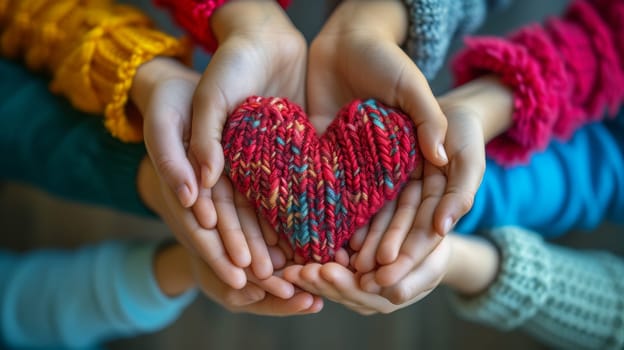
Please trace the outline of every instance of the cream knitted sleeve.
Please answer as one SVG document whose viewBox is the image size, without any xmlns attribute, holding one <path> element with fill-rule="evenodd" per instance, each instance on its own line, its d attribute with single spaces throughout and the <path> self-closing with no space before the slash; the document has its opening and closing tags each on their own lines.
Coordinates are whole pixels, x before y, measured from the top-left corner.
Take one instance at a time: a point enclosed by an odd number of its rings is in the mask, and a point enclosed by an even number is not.
<svg viewBox="0 0 624 350">
<path fill-rule="evenodd" d="M 468 298 L 453 294 L 453 302 L 461 316 L 502 330 L 521 329 L 531 336 L 548 345 L 564 349 L 622 349 L 624 345 L 624 261 L 606 252 L 573 250 L 545 243 L 539 235 L 519 228 L 506 227 L 492 231 L 489 237 L 500 250 L 501 260 L 499 275 L 490 288 L 478 297 Z"/>
</svg>

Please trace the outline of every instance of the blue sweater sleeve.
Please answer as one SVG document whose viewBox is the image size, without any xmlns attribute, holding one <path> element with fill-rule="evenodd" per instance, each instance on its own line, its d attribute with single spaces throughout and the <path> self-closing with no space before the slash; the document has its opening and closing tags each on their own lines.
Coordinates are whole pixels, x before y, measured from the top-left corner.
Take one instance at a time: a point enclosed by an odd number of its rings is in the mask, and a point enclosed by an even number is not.
<svg viewBox="0 0 624 350">
<path fill-rule="evenodd" d="M 0 136 L 0 179 L 23 182 L 40 188 L 54 195 L 67 199 L 103 206 L 122 211 L 147 216 L 153 215 L 141 202 L 136 189 L 136 176 L 139 163 L 146 154 L 143 144 L 125 144 L 113 138 L 104 128 L 102 118 L 78 112 L 64 99 L 49 92 L 46 79 L 29 72 L 18 62 L 0 59 Z"/>
<path fill-rule="evenodd" d="M 158 243 L 143 244 L 111 241 L 69 252 L 56 250 L 40 250 L 20 255 L 0 250 L 0 343 L 17 347 L 48 347 L 55 346 L 78 347 L 90 346 L 103 341 L 157 330 L 174 321 L 180 313 L 194 299 L 195 291 L 188 292 L 176 298 L 169 298 L 162 294 L 152 273 L 153 256 Z"/>
<path fill-rule="evenodd" d="M 517 225 L 538 231 L 548 237 L 560 235 L 572 229 L 593 229 L 606 219 L 621 223 L 624 219 L 620 214 L 624 209 L 624 145 L 621 139 L 624 134 L 624 126 L 618 120 L 588 125 L 577 132 L 569 142 L 553 142 L 545 152 L 535 155 L 529 165 L 510 168 L 504 168 L 492 161 L 487 162 L 485 175 L 471 211 L 459 221 L 456 230 L 462 234 L 504 225 Z"/>
</svg>

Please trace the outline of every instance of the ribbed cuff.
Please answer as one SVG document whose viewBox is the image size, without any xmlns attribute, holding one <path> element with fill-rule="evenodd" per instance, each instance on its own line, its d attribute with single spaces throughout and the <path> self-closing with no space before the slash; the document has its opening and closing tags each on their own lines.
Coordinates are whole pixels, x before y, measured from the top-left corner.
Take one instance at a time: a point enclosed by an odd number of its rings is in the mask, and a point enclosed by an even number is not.
<svg viewBox="0 0 624 350">
<path fill-rule="evenodd" d="M 151 23 L 148 18 L 139 12 L 128 7 L 118 6 L 112 11 L 86 11 L 84 15 L 88 21 L 98 21 L 96 25 L 85 34 L 83 39 L 77 47 L 73 48 L 55 72 L 51 87 L 53 91 L 67 96 L 76 107 L 84 111 L 95 113 L 105 112 L 105 125 L 112 135 L 125 142 L 137 142 L 142 140 L 142 120 L 137 113 L 132 114 L 133 109 L 128 108 L 128 95 L 134 77 L 139 66 L 157 56 L 168 56 L 175 57 L 187 62 L 190 60 L 191 48 L 186 41 L 179 40 L 151 28 Z"/>
<path fill-rule="evenodd" d="M 538 27 L 528 27 L 509 40 L 491 37 L 470 38 L 466 40 L 466 48 L 454 58 L 453 67 L 457 84 L 461 85 L 482 75 L 491 74 L 497 75 L 501 81 L 512 89 L 514 96 L 513 124 L 511 128 L 488 143 L 487 148 L 488 154 L 502 164 L 509 165 L 526 162 L 533 152 L 545 149 L 552 137 L 552 130 L 558 116 L 560 92 L 552 89 L 561 85 L 563 80 L 563 67 L 555 51 L 546 38 L 543 30 Z"/>
<path fill-rule="evenodd" d="M 154 0 L 155 4 L 168 10 L 175 21 L 183 28 L 187 31 L 194 41 L 201 45 L 204 49 L 210 53 L 214 53 L 219 45 L 212 29 L 210 20 L 215 11 L 230 0 Z M 283 8 L 287 8 L 292 0 L 276 0 Z"/>
<path fill-rule="evenodd" d="M 528 234 L 520 228 L 508 227 L 492 230 L 490 237 L 499 249 L 501 261 L 500 268 L 497 278 L 484 294 L 473 298 L 465 298 L 453 293 L 452 300 L 460 315 L 464 318 L 486 324 L 501 330 L 511 330 L 522 325 L 540 311 L 548 296 L 547 292 L 551 287 L 551 281 L 548 252 L 544 247 L 540 236 Z"/>
<path fill-rule="evenodd" d="M 442 64 L 453 34 L 463 14 L 459 13 L 460 5 L 453 6 L 452 1 L 433 1 L 411 0 L 402 0 L 408 12 L 409 27 L 404 48 L 406 52 L 414 61 L 418 67 L 427 79 L 432 79 L 440 68 Z"/>
</svg>

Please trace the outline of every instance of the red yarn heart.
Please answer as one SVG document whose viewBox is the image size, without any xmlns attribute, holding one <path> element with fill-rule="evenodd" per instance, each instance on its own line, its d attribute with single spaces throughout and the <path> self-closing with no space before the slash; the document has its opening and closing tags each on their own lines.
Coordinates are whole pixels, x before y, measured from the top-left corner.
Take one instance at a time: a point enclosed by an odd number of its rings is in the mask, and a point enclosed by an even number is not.
<svg viewBox="0 0 624 350">
<path fill-rule="evenodd" d="M 304 111 L 297 105 L 283 98 L 266 98 L 253 96 L 247 99 L 230 117 L 224 131 L 223 142 L 227 173 L 237 190 L 244 194 L 279 234 L 286 236 L 294 250 L 307 261 L 325 262 L 333 259 L 335 249 L 339 248 L 389 200 L 394 199 L 420 159 L 415 136 L 415 129 L 409 117 L 394 109 L 382 105 L 374 100 L 356 100 L 343 108 L 324 134 L 319 138 Z"/>
</svg>

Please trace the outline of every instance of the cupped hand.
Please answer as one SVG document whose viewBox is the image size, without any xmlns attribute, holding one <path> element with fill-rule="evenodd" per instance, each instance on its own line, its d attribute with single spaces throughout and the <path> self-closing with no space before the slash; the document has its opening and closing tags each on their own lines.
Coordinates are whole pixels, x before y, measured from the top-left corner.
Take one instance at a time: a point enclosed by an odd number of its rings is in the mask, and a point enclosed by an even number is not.
<svg viewBox="0 0 624 350">
<path fill-rule="evenodd" d="M 397 201 L 389 203 L 374 217 L 365 236 L 361 233 L 351 241 L 351 247 L 359 252 L 352 262 L 355 269 L 363 274 L 373 271 L 375 275 L 374 282 L 381 286 L 387 287 L 395 284 L 425 259 L 437 246 L 442 239 L 433 225 L 432 217 L 444 217 L 450 213 L 452 221 L 446 231 L 450 230 L 461 216 L 470 209 L 483 176 L 485 165 L 485 151 L 483 131 L 479 117 L 474 110 L 460 104 L 454 104 L 443 102 L 442 107 L 448 119 L 448 133 L 446 141 L 446 147 L 449 153 L 449 165 L 444 167 L 437 167 L 425 162 L 422 179 L 416 174 L 405 186 Z M 368 284 L 373 288 L 373 281 Z"/>
<path fill-rule="evenodd" d="M 250 95 L 286 97 L 303 106 L 307 47 L 304 37 L 294 26 L 276 1 L 233 1 L 224 5 L 216 11 L 211 20 L 213 30 L 218 40 L 219 45 L 203 74 L 195 92 L 192 103 L 192 124 L 188 154 L 191 161 L 195 164 L 200 181 L 199 185 L 200 191 L 190 198 L 198 198 L 194 207 L 200 224 L 208 228 L 212 222 L 204 220 L 205 212 L 212 209 L 210 189 L 217 183 L 223 171 L 224 159 L 221 143 L 222 132 L 228 115 Z"/>
</svg>

